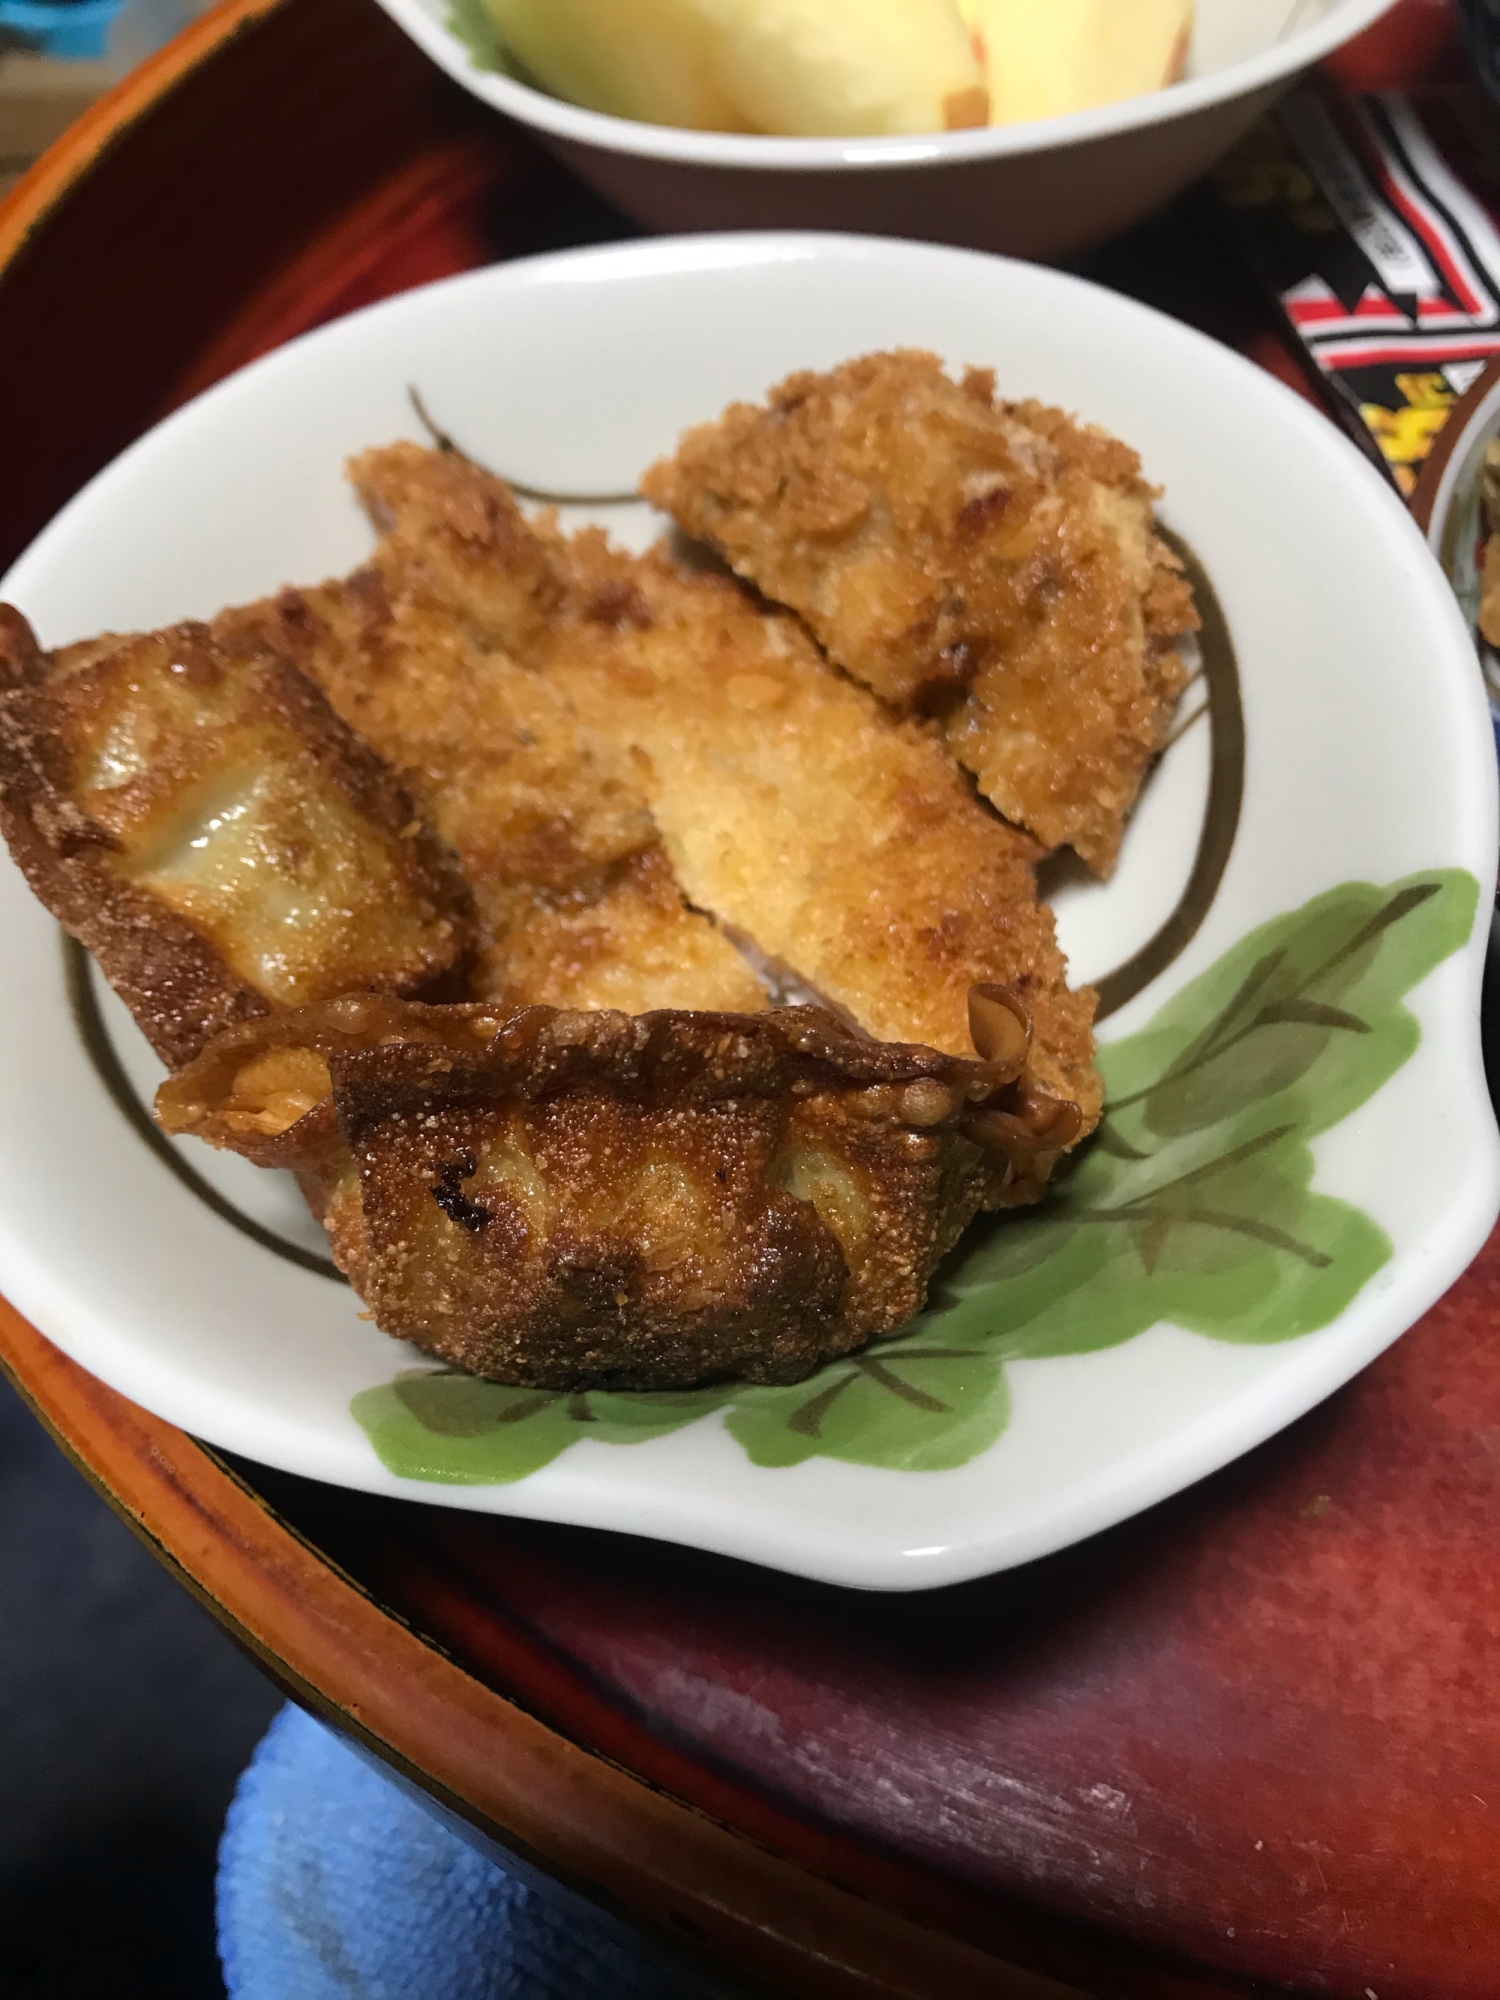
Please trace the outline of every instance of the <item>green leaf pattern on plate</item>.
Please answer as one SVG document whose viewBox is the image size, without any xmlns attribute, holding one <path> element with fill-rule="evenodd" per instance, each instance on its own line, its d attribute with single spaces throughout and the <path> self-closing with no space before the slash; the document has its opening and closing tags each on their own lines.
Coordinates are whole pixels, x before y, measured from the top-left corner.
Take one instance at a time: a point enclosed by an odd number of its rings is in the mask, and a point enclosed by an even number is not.
<svg viewBox="0 0 1500 2000">
<path fill-rule="evenodd" d="M 1267 1343 L 1294 1338 L 1331 1323 L 1390 1256 L 1389 1240 L 1357 1207 L 1313 1190 L 1310 1140 L 1367 1101 L 1417 1049 L 1421 1032 L 1401 997 L 1471 935 L 1479 886 L 1464 870 L 1432 871 L 1385 888 L 1350 882 L 1259 928 L 1162 1007 L 1148 1028 L 1100 1049 L 1109 1105 L 1099 1133 L 1039 1211 L 994 1219 L 971 1232 L 939 1277 L 931 1308 L 901 1331 L 791 1387 L 726 1384 L 695 1392 L 546 1394 L 443 1372 L 413 1372 L 355 1397 L 352 1409 L 385 1465 L 403 1477 L 453 1483 L 504 1483 L 527 1477 L 581 1439 L 630 1445 L 717 1415 L 754 1464 L 780 1468 L 820 1456 L 897 1470 L 940 1470 L 964 1464 L 997 1442 L 1010 1416 L 1007 1361 L 1099 1351 L 1164 1322 L 1224 1341 Z"/>
</svg>

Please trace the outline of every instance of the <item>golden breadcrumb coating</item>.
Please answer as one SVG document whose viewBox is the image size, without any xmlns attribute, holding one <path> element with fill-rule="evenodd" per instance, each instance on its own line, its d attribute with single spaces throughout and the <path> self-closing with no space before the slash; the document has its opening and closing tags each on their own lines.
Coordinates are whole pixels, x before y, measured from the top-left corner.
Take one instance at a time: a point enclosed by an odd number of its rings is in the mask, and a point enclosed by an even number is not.
<svg viewBox="0 0 1500 2000">
<path fill-rule="evenodd" d="M 479 937 L 469 989 L 480 997 L 581 1007 L 701 1006 L 745 1012 L 765 1004 L 765 991 L 742 957 L 706 917 L 686 907 L 662 852 L 635 773 L 620 755 L 585 747 L 567 695 L 506 650 L 505 633 L 536 644 L 532 610 L 548 577 L 561 589 L 550 553 L 520 518 L 506 489 L 462 460 L 401 445 L 363 455 L 353 469 L 390 527 L 371 566 L 350 578 L 220 615 L 220 630 L 257 632 L 292 655 L 354 729 L 395 769 L 458 856 L 474 892 Z M 449 521 L 488 523 L 488 535 L 465 540 Z"/>
<path fill-rule="evenodd" d="M 632 856 L 596 895 L 559 904 L 540 901 L 510 933 L 473 990 L 482 997 L 513 1007 L 533 1003 L 640 1013 L 662 1006 L 748 1012 L 767 1006 L 767 989 L 740 951 L 708 917 L 688 907 L 665 852 L 655 841 Z"/>
<path fill-rule="evenodd" d="M 995 819 L 926 727 L 893 719 L 872 696 L 829 668 L 794 618 L 762 609 L 730 578 L 682 570 L 661 547 L 638 561 L 612 548 L 597 530 L 556 545 L 574 573 L 568 615 L 554 627 L 549 674 L 573 702 L 591 743 L 632 753 L 671 864 L 689 900 L 735 928 L 879 1041 L 920 1043 L 957 1055 L 970 1051 L 968 992 L 977 981 L 1005 985 L 1022 1000 L 1035 1027 L 1030 1073 L 1048 1092 L 1079 1105 L 1090 1128 L 1098 1116 L 1101 1089 L 1093 1065 L 1092 992 L 1069 992 L 1051 914 L 1036 898 L 1033 842 Z"/>
<path fill-rule="evenodd" d="M 385 1330 L 473 1373 L 552 1388 L 680 1388 L 729 1376 L 789 1382 L 919 1311 L 936 1263 L 1013 1170 L 1014 1132 L 1028 1117 L 1022 1034 L 1005 1062 L 978 1062 L 860 1039 L 824 1010 L 803 1007 L 749 1015 L 661 1010 L 644 1016 L 531 1008 L 505 1018 L 481 1006 L 424 1007 L 358 995 L 231 1030 L 161 1090 L 157 1108 L 167 1130 L 192 1131 L 269 1164 L 291 1165 L 321 1189 L 335 1254 Z"/>
<path fill-rule="evenodd" d="M 823 374 L 797 373 L 772 391 L 765 408 L 740 404 L 683 437 L 676 454 L 646 474 L 644 493 L 771 598 L 798 611 L 833 660 L 895 707 L 943 715 L 951 748 L 996 807 L 1051 848 L 1068 843 L 1102 875 L 1114 865 L 1125 820 L 1187 676 L 1175 641 L 1198 622 L 1176 560 L 1154 530 L 1151 491 L 1130 448 L 1039 403 L 997 403 L 992 373 L 972 370 L 956 385 L 933 354 L 904 351 L 866 356 Z"/>
<path fill-rule="evenodd" d="M 201 625 L 185 624 L 146 636 L 104 639 L 45 656 L 19 614 L 7 610 L 0 636 L 0 826 L 38 897 L 92 952 L 168 1064 L 189 1060 L 210 1036 L 234 1020 L 360 988 L 402 992 L 427 990 L 452 970 L 468 943 L 468 895 L 451 856 L 417 814 L 410 798 L 285 656 L 255 643 L 221 644 Z"/>
<path fill-rule="evenodd" d="M 436 451 L 408 442 L 398 442 L 358 454 L 347 466 L 350 481 L 381 537 L 375 560 L 391 581 L 420 599 L 449 606 L 482 643 L 522 654 L 544 631 L 563 594 L 564 580 L 546 546 L 531 530 L 508 487 L 455 452 Z"/>
</svg>

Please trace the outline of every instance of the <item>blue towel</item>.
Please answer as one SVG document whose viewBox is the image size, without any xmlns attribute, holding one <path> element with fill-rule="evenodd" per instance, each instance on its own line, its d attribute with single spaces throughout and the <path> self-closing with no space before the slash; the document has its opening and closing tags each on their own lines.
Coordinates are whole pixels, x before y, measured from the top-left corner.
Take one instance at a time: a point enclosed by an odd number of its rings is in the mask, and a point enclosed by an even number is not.
<svg viewBox="0 0 1500 2000">
<path fill-rule="evenodd" d="M 604 1919 L 595 1920 L 574 1900 L 553 1902 L 499 1869 L 325 1728 L 291 1705 L 280 1711 L 239 1782 L 220 1844 L 217 1887 L 218 1940 L 229 2000 L 710 2000 L 718 1987 L 681 1972 L 645 1942 L 628 1942 Z"/>
</svg>

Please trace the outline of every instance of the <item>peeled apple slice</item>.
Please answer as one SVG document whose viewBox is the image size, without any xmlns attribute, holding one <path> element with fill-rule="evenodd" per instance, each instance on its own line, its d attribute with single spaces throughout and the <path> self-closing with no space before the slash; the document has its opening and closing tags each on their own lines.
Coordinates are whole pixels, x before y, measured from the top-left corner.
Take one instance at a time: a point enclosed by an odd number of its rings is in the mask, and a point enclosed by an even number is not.
<svg viewBox="0 0 1500 2000">
<path fill-rule="evenodd" d="M 744 131 L 749 123 L 717 81 L 713 31 L 704 8 L 689 0 L 482 0 L 502 43 L 544 88 L 577 105 L 636 120 L 696 129 Z"/>
<path fill-rule="evenodd" d="M 990 124 L 1005 124 L 1056 116 L 1152 92 L 1180 78 L 1184 70 L 1193 20 L 1193 0 L 958 0 L 985 68 L 990 97 Z"/>
<path fill-rule="evenodd" d="M 710 130 L 755 131 L 791 136 L 906 134 L 985 124 L 989 110 L 984 76 L 956 0 L 483 0 L 501 40 L 546 88 L 580 105 L 641 121 Z"/>
</svg>

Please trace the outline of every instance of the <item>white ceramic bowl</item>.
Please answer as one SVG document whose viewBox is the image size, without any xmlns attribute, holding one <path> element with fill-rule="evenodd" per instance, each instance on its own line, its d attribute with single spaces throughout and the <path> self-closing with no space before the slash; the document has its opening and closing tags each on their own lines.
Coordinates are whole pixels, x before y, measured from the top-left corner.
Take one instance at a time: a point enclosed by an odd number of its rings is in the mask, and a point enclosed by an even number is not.
<svg viewBox="0 0 1500 2000">
<path fill-rule="evenodd" d="M 474 94 L 530 129 L 561 160 L 623 212 L 655 230 L 805 228 L 870 232 L 959 244 L 1037 258 L 1057 258 L 1088 247 L 1127 227 L 1186 186 L 1226 151 L 1297 75 L 1374 23 L 1396 0 L 1199 0 L 1187 80 L 1169 89 L 1079 114 L 1008 127 L 900 138 L 792 139 L 702 132 L 645 124 L 581 109 L 484 65 L 454 26 L 454 0 L 380 0 L 388 13 L 442 69 Z M 465 0 L 465 11 L 479 16 L 480 0 Z"/>
<path fill-rule="evenodd" d="M 51 644 L 193 616 L 358 564 L 372 536 L 341 475 L 348 453 L 417 430 L 408 384 L 469 451 L 530 485 L 601 494 L 627 492 L 682 428 L 802 367 L 903 343 L 997 370 L 1007 390 L 1066 403 L 1134 442 L 1219 595 L 1240 667 L 1155 770 L 1109 883 L 1072 881 L 1053 897 L 1074 976 L 1114 987 L 1104 1058 L 1127 1150 L 1099 1146 L 1042 1223 L 1011 1219 L 954 1269 L 940 1312 L 880 1351 L 915 1399 L 842 1363 L 794 1389 L 721 1388 L 696 1397 L 614 1397 L 553 1402 L 448 1376 L 361 1318 L 357 1298 L 317 1268 L 327 1249 L 287 1178 L 153 1131 L 143 1112 L 162 1070 L 120 1004 L 60 951 L 57 927 L 0 855 L 0 1287 L 52 1340 L 119 1390 L 211 1442 L 288 1470 L 389 1495 L 661 1536 L 848 1584 L 904 1588 L 947 1582 L 1035 1557 L 1147 1506 L 1270 1435 L 1371 1361 L 1460 1274 L 1494 1222 L 1500 1164 L 1478 1047 L 1478 996 L 1496 853 L 1496 770 L 1474 651 L 1447 585 L 1398 499 L 1330 422 L 1230 350 L 1114 294 L 1037 266 L 874 238 L 740 235 L 651 241 L 499 265 L 371 307 L 275 352 L 174 415 L 92 481 L 0 582 Z M 1153 1120 L 1151 1077 L 1243 980 L 1250 963 L 1262 1030 L 1228 1035 L 1255 1058 L 1220 1099 Z M 1110 980 L 1179 910 L 1219 798 L 1223 842 L 1193 929 L 1146 981 Z M 1386 912 L 1374 979 L 1315 926 Z M 637 543 L 659 526 L 639 503 L 581 509 Z M 1197 1216 L 1149 1217 L 1161 1187 L 1192 1190 Z M 1301 954 L 1329 977 L 1278 995 Z"/>
</svg>

